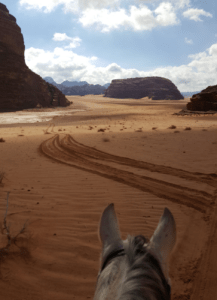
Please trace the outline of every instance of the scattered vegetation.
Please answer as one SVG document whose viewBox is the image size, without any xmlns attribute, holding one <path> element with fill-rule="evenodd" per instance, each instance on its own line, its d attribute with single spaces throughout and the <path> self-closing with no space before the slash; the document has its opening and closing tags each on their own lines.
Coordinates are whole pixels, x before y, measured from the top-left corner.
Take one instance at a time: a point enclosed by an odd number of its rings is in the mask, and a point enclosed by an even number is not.
<svg viewBox="0 0 217 300">
<path fill-rule="evenodd" d="M 25 242 L 30 238 L 25 234 L 27 234 L 26 225 L 27 221 L 25 222 L 23 226 L 17 234 L 13 236 L 10 230 L 10 224 L 7 223 L 7 216 L 9 204 L 9 191 L 7 194 L 7 199 L 6 210 L 1 230 L 2 235 L 6 236 L 7 241 L 6 245 L 4 247 L 0 248 L 0 262 L 2 262 L 8 256 L 16 253 L 20 255 L 25 257 L 25 258 L 30 256 L 29 249 L 25 246 Z M 14 247 L 20 251 L 14 251 Z"/>
<path fill-rule="evenodd" d="M 168 129 L 176 129 L 176 126 L 174 125 L 170 125 L 172 126 L 168 127 Z"/>
<path fill-rule="evenodd" d="M 207 129 L 202 129 L 202 131 L 207 131 Z"/>
<path fill-rule="evenodd" d="M 180 133 L 180 131 L 174 131 L 174 133 Z"/>
<path fill-rule="evenodd" d="M 152 130 L 156 130 L 157 128 L 158 127 L 153 127 Z"/>
<path fill-rule="evenodd" d="M 0 142 L 4 142 L 6 141 L 2 138 L 0 138 Z"/>
<path fill-rule="evenodd" d="M 142 132 L 142 128 L 137 129 L 139 130 L 134 130 L 137 132 Z"/>
<path fill-rule="evenodd" d="M 191 130 L 191 127 L 187 127 L 183 130 Z"/>
<path fill-rule="evenodd" d="M 98 128 L 98 132 L 103 132 L 107 129 L 100 128 L 99 130 Z"/>
</svg>

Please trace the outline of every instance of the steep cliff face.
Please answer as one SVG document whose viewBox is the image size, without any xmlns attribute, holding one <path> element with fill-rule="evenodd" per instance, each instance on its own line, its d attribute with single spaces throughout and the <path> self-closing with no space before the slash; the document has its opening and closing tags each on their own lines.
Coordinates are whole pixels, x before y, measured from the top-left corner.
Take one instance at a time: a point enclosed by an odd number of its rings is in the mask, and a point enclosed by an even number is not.
<svg viewBox="0 0 217 300">
<path fill-rule="evenodd" d="M 179 91 L 175 85 L 168 79 L 160 77 L 148 77 L 142 78 L 135 78 L 123 79 L 113 80 L 108 88 L 105 92 L 105 97 L 118 98 L 132 98 L 137 99 L 145 97 L 153 98 L 151 99 L 155 100 L 179 100 L 184 98 Z"/>
<path fill-rule="evenodd" d="M 3 111 L 17 110 L 27 108 L 35 108 L 38 104 L 43 107 L 62 106 L 67 106 L 71 104 L 62 93 L 55 87 L 46 82 L 38 75 L 33 72 L 25 65 L 24 52 L 25 49 L 24 42 L 20 27 L 16 23 L 16 18 L 9 14 L 8 10 L 4 4 L 0 3 L 0 110 Z"/>
<path fill-rule="evenodd" d="M 217 85 L 213 86 L 210 86 L 203 90 L 199 93 L 192 96 L 189 103 L 187 104 L 187 108 L 188 110 L 197 111 L 207 111 L 212 110 L 217 111 Z"/>
</svg>

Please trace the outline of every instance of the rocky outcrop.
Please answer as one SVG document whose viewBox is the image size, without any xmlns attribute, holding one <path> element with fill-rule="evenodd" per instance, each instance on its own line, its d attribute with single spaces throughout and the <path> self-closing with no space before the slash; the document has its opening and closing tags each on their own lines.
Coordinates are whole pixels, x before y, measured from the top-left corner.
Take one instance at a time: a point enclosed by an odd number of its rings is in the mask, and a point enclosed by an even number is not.
<svg viewBox="0 0 217 300">
<path fill-rule="evenodd" d="M 213 86 L 210 86 L 203 90 L 199 93 L 194 95 L 190 99 L 191 103 L 190 101 L 187 105 L 187 109 L 193 111 L 208 111 L 210 110 L 217 111 L 217 85 Z"/>
<path fill-rule="evenodd" d="M 16 23 L 16 18 L 9 14 L 8 10 L 4 4 L 0 3 L 0 78 L 0 110 L 3 111 L 19 110 L 27 108 L 34 108 L 38 106 L 44 107 L 63 106 L 67 106 L 71 104 L 62 93 L 54 86 L 46 82 L 38 75 L 33 72 L 25 65 L 24 52 L 25 49 L 24 42 L 20 27 Z"/>
<path fill-rule="evenodd" d="M 160 77 L 147 77 L 143 78 L 138 78 L 120 79 L 112 80 L 111 84 L 105 92 L 105 97 L 118 98 L 130 98 L 139 99 L 144 97 L 148 97 L 154 100 L 179 100 L 184 98 L 179 91 L 175 85 L 168 79 Z"/>
</svg>

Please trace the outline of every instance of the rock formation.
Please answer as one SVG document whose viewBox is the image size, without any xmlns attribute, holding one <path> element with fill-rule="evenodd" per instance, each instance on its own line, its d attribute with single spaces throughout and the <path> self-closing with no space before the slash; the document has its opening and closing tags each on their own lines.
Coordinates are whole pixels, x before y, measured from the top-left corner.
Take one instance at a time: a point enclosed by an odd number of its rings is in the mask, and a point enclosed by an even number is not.
<svg viewBox="0 0 217 300">
<path fill-rule="evenodd" d="M 144 97 L 148 97 L 154 100 L 179 100 L 184 98 L 179 91 L 175 85 L 168 79 L 160 77 L 144 77 L 146 78 L 140 77 L 142 78 L 138 78 L 120 79 L 112 80 L 111 84 L 105 92 L 105 97 L 118 98 L 132 98 L 139 99 Z"/>
<path fill-rule="evenodd" d="M 0 3 L 0 78 L 0 110 L 2 111 L 19 110 L 27 108 L 33 108 L 39 106 L 43 107 L 64 106 L 70 105 L 70 103 L 62 93 L 54 86 L 46 82 L 38 75 L 33 72 L 25 65 L 24 52 L 25 49 L 23 37 L 20 27 L 16 23 L 16 18 L 9 14 L 8 10 L 4 4 Z"/>
<path fill-rule="evenodd" d="M 187 109 L 193 111 L 207 111 L 212 110 L 217 111 L 217 85 L 213 86 L 210 86 L 203 90 L 199 93 L 194 95 L 190 99 L 191 103 L 190 101 L 187 105 Z"/>
</svg>

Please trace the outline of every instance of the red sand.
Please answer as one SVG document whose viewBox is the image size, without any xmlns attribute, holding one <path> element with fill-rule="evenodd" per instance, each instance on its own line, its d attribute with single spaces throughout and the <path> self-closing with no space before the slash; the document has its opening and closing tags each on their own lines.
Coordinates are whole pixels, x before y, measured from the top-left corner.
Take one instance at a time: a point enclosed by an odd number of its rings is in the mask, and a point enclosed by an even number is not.
<svg viewBox="0 0 217 300">
<path fill-rule="evenodd" d="M 174 215 L 177 225 L 177 242 L 170 260 L 170 273 L 172 284 L 172 300 L 217 299 L 217 213 L 216 209 L 217 163 L 217 116 L 187 116 L 181 117 L 171 115 L 185 107 L 187 100 L 173 101 L 127 100 L 111 99 L 98 96 L 75 97 L 67 97 L 74 102 L 74 108 L 89 109 L 69 116 L 67 112 L 69 108 L 65 108 L 66 115 L 54 118 L 52 122 L 32 124 L 0 125 L 0 137 L 6 141 L 0 143 L 1 171 L 5 173 L 0 189 L 0 212 L 3 223 L 6 207 L 7 192 L 10 192 L 7 222 L 11 223 L 10 232 L 15 235 L 20 230 L 28 218 L 27 235 L 18 240 L 18 247 L 12 246 L 4 259 L 0 250 L 0 281 L 1 299 L 7 300 L 42 299 L 92 299 L 94 294 L 101 247 L 98 237 L 98 225 L 102 211 L 109 203 L 114 202 L 123 238 L 130 234 L 142 234 L 150 238 L 164 209 L 168 207 Z M 7 244 L 6 236 L 1 234 L 0 249 Z M 176 129 L 168 129 L 173 124 Z M 188 126 L 192 130 L 184 130 Z M 99 128 L 105 131 L 98 132 Z"/>
</svg>

